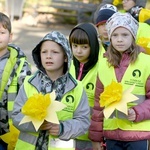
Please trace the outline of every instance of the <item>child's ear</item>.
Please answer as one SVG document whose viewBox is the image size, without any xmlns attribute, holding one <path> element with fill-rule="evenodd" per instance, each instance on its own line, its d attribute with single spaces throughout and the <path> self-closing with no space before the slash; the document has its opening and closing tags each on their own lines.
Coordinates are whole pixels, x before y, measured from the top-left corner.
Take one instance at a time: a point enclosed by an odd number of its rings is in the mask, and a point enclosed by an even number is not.
<svg viewBox="0 0 150 150">
<path fill-rule="evenodd" d="M 68 59 L 66 55 L 65 54 L 64 59 L 65 57 L 64 62 L 68 62 Z"/>
<path fill-rule="evenodd" d="M 12 41 L 13 33 L 10 33 L 9 38 L 9 43 L 13 42 Z"/>
<path fill-rule="evenodd" d="M 65 61 L 63 62 L 68 62 L 67 56 L 66 58 L 65 56 Z"/>
</svg>

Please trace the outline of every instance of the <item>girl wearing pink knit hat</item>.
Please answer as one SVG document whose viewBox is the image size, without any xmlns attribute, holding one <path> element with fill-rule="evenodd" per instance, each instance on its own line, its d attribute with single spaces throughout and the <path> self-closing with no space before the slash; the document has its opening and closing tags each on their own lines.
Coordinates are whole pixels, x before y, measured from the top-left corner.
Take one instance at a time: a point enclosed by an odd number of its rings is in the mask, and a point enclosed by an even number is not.
<svg viewBox="0 0 150 150">
<path fill-rule="evenodd" d="M 111 43 L 103 57 L 100 61 L 99 73 L 97 78 L 95 96 L 95 101 L 92 114 L 91 124 L 89 130 L 89 137 L 93 142 L 93 150 L 103 150 L 102 143 L 104 138 L 106 141 L 106 146 L 107 150 L 148 150 L 148 139 L 150 139 L 150 64 L 150 55 L 145 54 L 142 52 L 142 48 L 135 44 L 135 40 L 138 28 L 138 22 L 128 13 L 120 13 L 118 12 L 113 15 L 109 19 L 106 23 L 109 38 Z"/>
</svg>

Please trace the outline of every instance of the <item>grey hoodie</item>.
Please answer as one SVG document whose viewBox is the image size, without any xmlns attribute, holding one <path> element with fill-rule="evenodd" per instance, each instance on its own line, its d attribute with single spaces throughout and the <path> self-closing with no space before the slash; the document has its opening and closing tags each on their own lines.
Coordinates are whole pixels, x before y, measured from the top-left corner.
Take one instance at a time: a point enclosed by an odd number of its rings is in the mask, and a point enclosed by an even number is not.
<svg viewBox="0 0 150 150">
<path fill-rule="evenodd" d="M 41 45 L 43 42 L 48 40 L 53 41 L 57 43 L 63 47 L 65 53 L 66 53 L 68 60 L 67 68 L 64 69 L 68 72 L 68 70 L 69 70 L 72 58 L 72 54 L 69 43 L 67 39 L 64 35 L 57 31 L 53 31 L 49 33 L 39 42 L 39 44 L 33 49 L 32 53 L 33 59 L 38 69 L 42 70 L 43 72 L 43 68 L 41 62 L 40 53 Z"/>
<path fill-rule="evenodd" d="M 74 98 L 74 102 L 78 101 L 76 98 L 78 94 L 76 88 L 81 87 L 83 91 L 79 100 L 79 103 L 76 109 L 73 113 L 73 118 L 71 119 L 62 121 L 61 123 L 63 126 L 63 132 L 59 137 L 60 139 L 65 140 L 69 140 L 69 139 L 78 137 L 78 136 L 86 133 L 90 124 L 89 118 L 90 110 L 88 105 L 87 96 L 84 90 L 82 86 L 82 83 L 77 82 L 68 72 L 72 58 L 72 55 L 68 40 L 67 39 L 64 35 L 59 32 L 55 31 L 52 32 L 47 34 L 42 40 L 34 49 L 32 53 L 34 61 L 37 66 L 39 70 L 30 77 L 30 79 L 26 80 L 20 89 L 18 94 L 15 100 L 13 114 L 12 112 L 13 123 L 20 131 L 20 136 L 22 136 L 23 140 L 27 140 L 31 138 L 26 139 L 27 136 L 31 135 L 27 133 L 29 132 L 36 132 L 31 122 L 20 125 L 19 124 L 22 119 L 25 116 L 21 113 L 21 109 L 27 100 L 28 99 L 27 94 L 25 90 L 25 86 L 27 88 L 32 86 L 36 88 L 37 92 L 41 92 L 43 88 L 41 88 L 43 83 L 46 85 L 44 89 L 46 94 L 52 91 L 55 86 L 57 98 L 59 99 L 63 97 L 64 95 L 69 93 L 69 91 L 72 91 L 72 95 L 75 99 Z M 68 58 L 67 69 L 65 74 L 57 79 L 56 81 L 52 82 L 48 76 L 45 73 L 43 69 L 41 64 L 40 53 L 40 49 L 42 42 L 47 40 L 51 40 L 63 46 L 64 50 Z M 27 91 L 31 93 L 29 95 L 33 94 L 33 91 Z M 30 141 L 32 141 L 36 142 L 37 138 Z M 66 79 L 65 81 L 64 83 L 64 79 Z M 26 146 L 25 149 L 26 150 Z"/>
</svg>

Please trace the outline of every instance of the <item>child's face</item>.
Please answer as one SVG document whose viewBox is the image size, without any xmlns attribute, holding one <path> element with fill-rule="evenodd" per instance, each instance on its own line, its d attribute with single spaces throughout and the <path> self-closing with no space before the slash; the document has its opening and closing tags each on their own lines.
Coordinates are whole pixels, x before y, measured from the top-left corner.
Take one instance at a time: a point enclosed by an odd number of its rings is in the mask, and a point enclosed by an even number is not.
<svg viewBox="0 0 150 150">
<path fill-rule="evenodd" d="M 5 50 L 3 51 L 7 50 L 7 46 L 10 41 L 11 43 L 12 38 L 12 34 L 10 34 L 8 30 L 4 28 L 2 24 L 0 22 L 0 51 L 1 51 Z"/>
<path fill-rule="evenodd" d="M 89 58 L 88 60 L 90 53 L 90 48 L 89 44 L 78 44 L 72 43 L 72 49 L 74 57 L 79 61 L 79 62 L 84 63 L 88 62 Z"/>
<path fill-rule="evenodd" d="M 105 42 L 106 41 L 108 41 L 108 36 L 106 27 L 106 23 L 102 24 L 101 24 L 97 27 L 101 40 Z"/>
<path fill-rule="evenodd" d="M 126 12 L 127 11 L 133 7 L 135 6 L 135 4 L 134 0 L 124 0 L 122 1 L 123 7 L 123 8 Z"/>
<path fill-rule="evenodd" d="M 64 52 L 61 46 L 56 43 L 52 41 L 46 41 L 42 43 L 41 49 L 40 53 L 42 66 L 44 67 L 47 73 L 47 74 L 51 73 L 55 73 L 59 76 L 58 77 L 62 75 L 63 74 L 64 62 L 67 62 L 67 57 L 66 57 Z"/>
<path fill-rule="evenodd" d="M 117 51 L 122 52 L 126 51 L 131 45 L 133 41 L 133 37 L 129 30 L 125 28 L 121 27 L 119 27 L 115 30 L 114 31 L 111 36 L 111 41 L 113 46 Z"/>
</svg>

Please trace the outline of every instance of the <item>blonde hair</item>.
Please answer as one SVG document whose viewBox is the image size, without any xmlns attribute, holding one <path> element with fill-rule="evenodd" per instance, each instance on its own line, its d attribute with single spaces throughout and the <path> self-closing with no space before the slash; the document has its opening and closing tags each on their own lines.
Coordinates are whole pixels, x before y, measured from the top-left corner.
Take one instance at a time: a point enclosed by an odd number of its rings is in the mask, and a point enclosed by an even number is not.
<svg viewBox="0 0 150 150">
<path fill-rule="evenodd" d="M 108 48 L 106 56 L 108 62 L 110 66 L 118 67 L 122 58 L 122 54 L 113 47 L 111 43 L 110 46 Z M 134 39 L 133 42 L 129 48 L 129 49 L 125 52 L 129 54 L 130 59 L 130 63 L 134 63 L 136 61 L 137 57 L 140 52 L 140 47 L 137 45 L 136 44 Z"/>
</svg>

